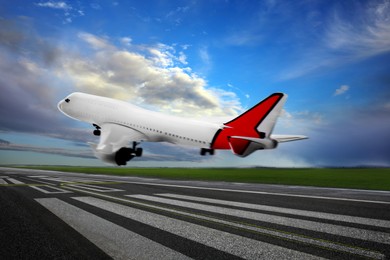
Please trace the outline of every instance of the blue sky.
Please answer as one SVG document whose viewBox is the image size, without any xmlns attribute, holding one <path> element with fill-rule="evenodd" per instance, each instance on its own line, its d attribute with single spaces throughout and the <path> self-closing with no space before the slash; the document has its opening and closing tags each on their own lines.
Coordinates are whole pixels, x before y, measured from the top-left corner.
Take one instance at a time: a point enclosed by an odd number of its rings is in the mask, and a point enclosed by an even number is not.
<svg viewBox="0 0 390 260">
<path fill-rule="evenodd" d="M 0 164 L 46 164 L 103 165 L 92 154 L 85 142 L 96 141 L 89 125 L 66 118 L 56 108 L 57 102 L 71 92 L 78 91 L 121 99 L 154 110 L 187 117 L 234 116 L 246 110 L 273 92 L 283 92 L 289 95 L 284 111 L 275 129 L 277 134 L 303 134 L 309 136 L 309 140 L 281 145 L 275 150 L 257 152 L 245 159 L 235 157 L 228 151 L 219 152 L 213 157 L 200 157 L 197 150 L 165 144 L 144 143 L 145 155 L 130 162 L 131 166 L 267 166 L 286 167 L 375 165 L 390 166 L 390 0 L 368 1 L 349 0 L 345 1 L 315 0 L 287 1 L 276 0 L 254 1 L 23 1 L 0 1 L 0 132 Z"/>
</svg>

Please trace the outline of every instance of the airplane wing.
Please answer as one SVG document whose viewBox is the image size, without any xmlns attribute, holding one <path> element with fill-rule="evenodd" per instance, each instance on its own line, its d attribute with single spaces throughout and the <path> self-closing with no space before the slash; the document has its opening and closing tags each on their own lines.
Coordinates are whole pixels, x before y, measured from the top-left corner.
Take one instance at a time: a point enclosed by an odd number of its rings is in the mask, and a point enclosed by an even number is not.
<svg viewBox="0 0 390 260">
<path fill-rule="evenodd" d="M 100 128 L 101 133 L 100 140 L 99 144 L 90 144 L 95 150 L 97 152 L 106 154 L 113 153 L 119 150 L 120 148 L 128 146 L 130 141 L 134 142 L 138 142 L 146 140 L 147 138 L 143 133 L 131 128 L 122 125 L 111 123 L 106 123 L 101 125 L 100 124 Z"/>
<path fill-rule="evenodd" d="M 308 137 L 303 135 L 271 135 L 271 138 L 277 141 L 278 143 L 283 142 L 287 142 L 299 140 L 308 139 Z"/>
<path fill-rule="evenodd" d="M 271 135 L 271 139 L 265 138 L 256 138 L 241 136 L 233 136 L 229 137 L 229 144 L 231 149 L 235 155 L 242 157 L 246 157 L 254 151 L 261 149 L 271 149 L 276 147 L 277 143 L 284 142 L 295 141 L 297 140 L 308 139 L 308 137 L 301 135 Z"/>
</svg>

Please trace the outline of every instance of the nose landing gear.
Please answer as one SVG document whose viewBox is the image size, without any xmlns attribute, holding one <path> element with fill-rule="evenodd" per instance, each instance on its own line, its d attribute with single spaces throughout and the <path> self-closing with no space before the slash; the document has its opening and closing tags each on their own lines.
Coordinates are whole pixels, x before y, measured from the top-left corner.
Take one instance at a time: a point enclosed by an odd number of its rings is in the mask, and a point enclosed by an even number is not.
<svg viewBox="0 0 390 260">
<path fill-rule="evenodd" d="M 93 134 L 96 136 L 100 136 L 101 134 L 100 128 L 101 129 L 98 125 L 94 124 L 92 125 L 97 129 L 93 131 Z"/>
</svg>

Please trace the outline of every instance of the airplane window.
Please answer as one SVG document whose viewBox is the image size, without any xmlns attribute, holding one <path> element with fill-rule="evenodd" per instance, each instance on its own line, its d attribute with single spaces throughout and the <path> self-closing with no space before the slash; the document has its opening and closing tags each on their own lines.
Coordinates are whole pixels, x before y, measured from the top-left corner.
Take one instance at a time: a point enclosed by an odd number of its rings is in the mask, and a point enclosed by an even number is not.
<svg viewBox="0 0 390 260">
<path fill-rule="evenodd" d="M 64 102 L 69 103 L 70 101 L 70 99 L 68 98 L 64 100 L 66 101 Z"/>
</svg>

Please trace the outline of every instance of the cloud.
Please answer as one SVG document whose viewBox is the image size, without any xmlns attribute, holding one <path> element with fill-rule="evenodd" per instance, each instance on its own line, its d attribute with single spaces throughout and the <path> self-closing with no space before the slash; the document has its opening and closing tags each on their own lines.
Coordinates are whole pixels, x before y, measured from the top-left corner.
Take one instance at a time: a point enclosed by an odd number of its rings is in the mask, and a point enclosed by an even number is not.
<svg viewBox="0 0 390 260">
<path fill-rule="evenodd" d="M 134 102 L 158 110 L 184 115 L 211 115 L 216 116 L 235 115 L 239 112 L 238 98 L 235 93 L 207 86 L 207 82 L 203 78 L 192 72 L 191 68 L 182 66 L 187 64 L 184 52 L 180 51 L 177 56 L 175 48 L 161 43 L 149 46 L 133 44 L 126 49 L 120 49 L 113 45 L 108 38 L 104 38 L 88 33 L 80 33 L 79 37 L 86 45 L 88 56 L 80 53 L 75 53 L 62 58 L 61 67 L 57 67 L 59 76 L 65 80 L 70 80 L 78 91 L 121 99 Z M 226 107 L 234 102 L 235 107 Z"/>
<path fill-rule="evenodd" d="M 179 67 L 185 60 L 183 51 L 176 57 L 174 48 L 163 44 L 149 45 L 130 45 L 131 50 L 121 49 L 114 46 L 107 37 L 100 37 L 84 32 L 77 34 L 82 43 L 76 40 L 72 44 L 60 46 L 34 33 L 33 29 L 25 30 L 28 21 L 10 21 L 3 18 L 0 22 L 0 83 L 2 87 L 2 94 L 0 98 L 1 116 L 0 123 L 0 129 L 7 131 L 17 131 L 49 134 L 64 133 L 63 129 L 70 128 L 63 125 L 66 120 L 57 112 L 56 104 L 61 96 L 75 90 L 117 98 L 138 103 L 150 108 L 183 115 L 202 116 L 235 115 L 240 109 L 238 98 L 233 92 L 229 92 L 216 88 L 209 87 L 204 79 L 198 76 L 187 67 Z M 66 90 L 61 90 L 65 86 L 75 86 Z M 71 130 L 77 137 L 77 131 Z M 236 106 L 230 108 L 231 103 Z"/>
<path fill-rule="evenodd" d="M 106 49 L 110 49 L 114 47 L 110 45 L 107 40 L 101 37 L 97 37 L 91 34 L 83 32 L 82 32 L 78 34 L 78 37 L 89 44 L 89 46 L 96 50 Z"/>
<path fill-rule="evenodd" d="M 49 147 L 44 147 L 32 145 L 15 144 L 5 141 L 1 142 L 0 143 L 0 150 L 9 151 L 16 151 L 33 152 L 47 154 L 56 155 L 60 155 L 69 157 L 86 158 L 91 158 L 89 159 L 95 158 L 93 155 L 92 151 L 89 149 L 83 149 L 83 150 L 55 148 Z"/>
<path fill-rule="evenodd" d="M 370 57 L 382 53 L 390 51 L 390 2 L 387 0 L 380 2 L 368 2 L 366 6 L 363 7 L 364 10 L 356 10 L 360 14 L 350 19 L 344 19 L 337 11 L 334 15 L 332 23 L 329 25 L 325 39 L 326 46 L 331 49 L 352 56 L 349 58 L 357 59 Z"/>
<path fill-rule="evenodd" d="M 43 2 L 35 3 L 35 5 L 39 7 L 62 11 L 63 13 L 62 22 L 65 24 L 71 23 L 73 18 L 84 16 L 85 14 L 81 7 L 80 8 L 81 3 L 79 2 L 73 3 L 77 6 L 75 7 L 66 2 L 62 1 L 46 1 L 48 2 Z"/>
<path fill-rule="evenodd" d="M 1 139 L 0 140 L 0 145 L 5 146 L 9 145 L 10 143 L 11 142 Z"/>
<path fill-rule="evenodd" d="M 120 39 L 121 43 L 126 46 L 131 46 L 132 39 L 129 37 L 123 37 L 121 38 Z"/>
<path fill-rule="evenodd" d="M 261 43 L 264 38 L 264 36 L 260 33 L 255 30 L 253 31 L 244 31 L 234 32 L 224 39 L 224 43 L 228 45 L 235 46 L 251 46 L 249 47 L 257 46 Z"/>
<path fill-rule="evenodd" d="M 348 85 L 343 85 L 341 86 L 337 89 L 335 91 L 333 95 L 336 96 L 345 94 L 350 88 Z"/>
<path fill-rule="evenodd" d="M 200 70 L 200 71 L 203 75 L 208 73 L 211 69 L 213 65 L 212 58 L 209 53 L 208 47 L 206 46 L 201 46 L 203 47 L 199 48 L 198 53 L 200 59 L 202 63 Z"/>
<path fill-rule="evenodd" d="M 195 4 L 191 2 L 189 6 L 184 6 L 180 7 L 180 6 L 175 9 L 168 12 L 164 17 L 158 19 L 164 19 L 172 23 L 176 26 L 177 26 L 181 25 L 184 15 L 185 14 L 189 11 L 191 7 L 190 5 L 191 5 Z"/>
<path fill-rule="evenodd" d="M 286 80 L 296 78 L 324 69 L 341 66 L 347 63 L 355 62 L 373 57 L 390 51 L 390 1 L 385 0 L 381 1 L 369 1 L 361 3 L 349 3 L 342 7 L 353 10 L 353 16 L 345 16 L 346 12 L 339 11 L 339 5 L 334 7 L 332 14 L 328 16 L 328 21 L 322 24 L 322 32 L 311 46 L 307 46 L 303 55 L 301 53 L 297 54 L 297 63 L 292 64 L 280 74 L 280 80 Z"/>
<path fill-rule="evenodd" d="M 61 49 L 35 34 L 33 29 L 28 26 L 29 20 L 22 19 L 17 21 L 11 21 L 4 19 L 0 20 L 0 84 L 2 91 L 0 98 L 0 131 L 32 133 L 50 136 L 60 136 L 64 139 L 81 140 L 80 130 L 73 129 L 66 119 L 59 116 L 56 105 L 59 98 L 57 92 L 60 87 L 53 70 L 58 64 L 63 54 Z"/>
<path fill-rule="evenodd" d="M 89 158 L 94 157 L 89 149 L 81 150 L 76 145 L 87 142 L 97 142 L 98 138 L 92 135 L 92 127 L 79 128 L 79 123 L 61 115 L 56 106 L 58 101 L 70 92 L 81 91 L 120 99 L 140 104 L 145 107 L 185 116 L 234 115 L 241 111 L 241 105 L 235 93 L 209 86 L 204 79 L 185 66 L 185 51 L 177 52 L 174 47 L 162 44 L 146 45 L 135 45 L 116 47 L 111 39 L 81 32 L 69 43 L 62 42 L 60 45 L 35 33 L 33 28 L 27 27 L 28 21 L 11 21 L 4 19 L 0 21 L 0 83 L 2 90 L 0 97 L 0 130 L 5 132 L 37 134 L 48 137 L 70 141 L 77 147 L 73 149 L 55 149 L 30 145 L 8 143 L 0 140 L 2 150 L 25 151 L 47 154 L 57 154 L 65 156 Z M 199 156 L 198 149 L 175 147 L 168 144 L 150 144 L 144 143 L 145 153 L 139 161 L 187 161 L 196 162 L 206 159 Z"/>
<path fill-rule="evenodd" d="M 49 2 L 44 2 L 36 3 L 34 4 L 41 7 L 54 8 L 52 9 L 57 9 L 68 10 L 73 8 L 65 2 L 61 2 L 47 1 Z"/>
<path fill-rule="evenodd" d="M 56 99 L 52 89 L 49 87 L 44 79 L 44 70 L 40 69 L 37 64 L 25 59 L 14 60 L 0 51 L 0 84 L 2 87 L 2 94 L 0 97 L 0 129 L 7 131 L 45 132 L 50 129 L 59 122 L 55 118 L 55 107 L 51 101 Z"/>
<path fill-rule="evenodd" d="M 390 110 L 387 104 L 387 100 L 377 100 L 366 106 L 360 106 L 348 111 L 343 111 L 343 114 L 333 115 L 336 111 L 329 111 L 332 115 L 328 120 L 320 125 L 308 127 L 304 133 L 310 138 L 298 149 L 294 150 L 294 154 L 306 161 L 312 162 L 313 166 L 359 166 L 363 165 L 380 166 L 390 166 L 390 148 L 389 144 L 390 136 Z M 308 121 L 304 124 L 308 126 L 312 122 Z"/>
</svg>

